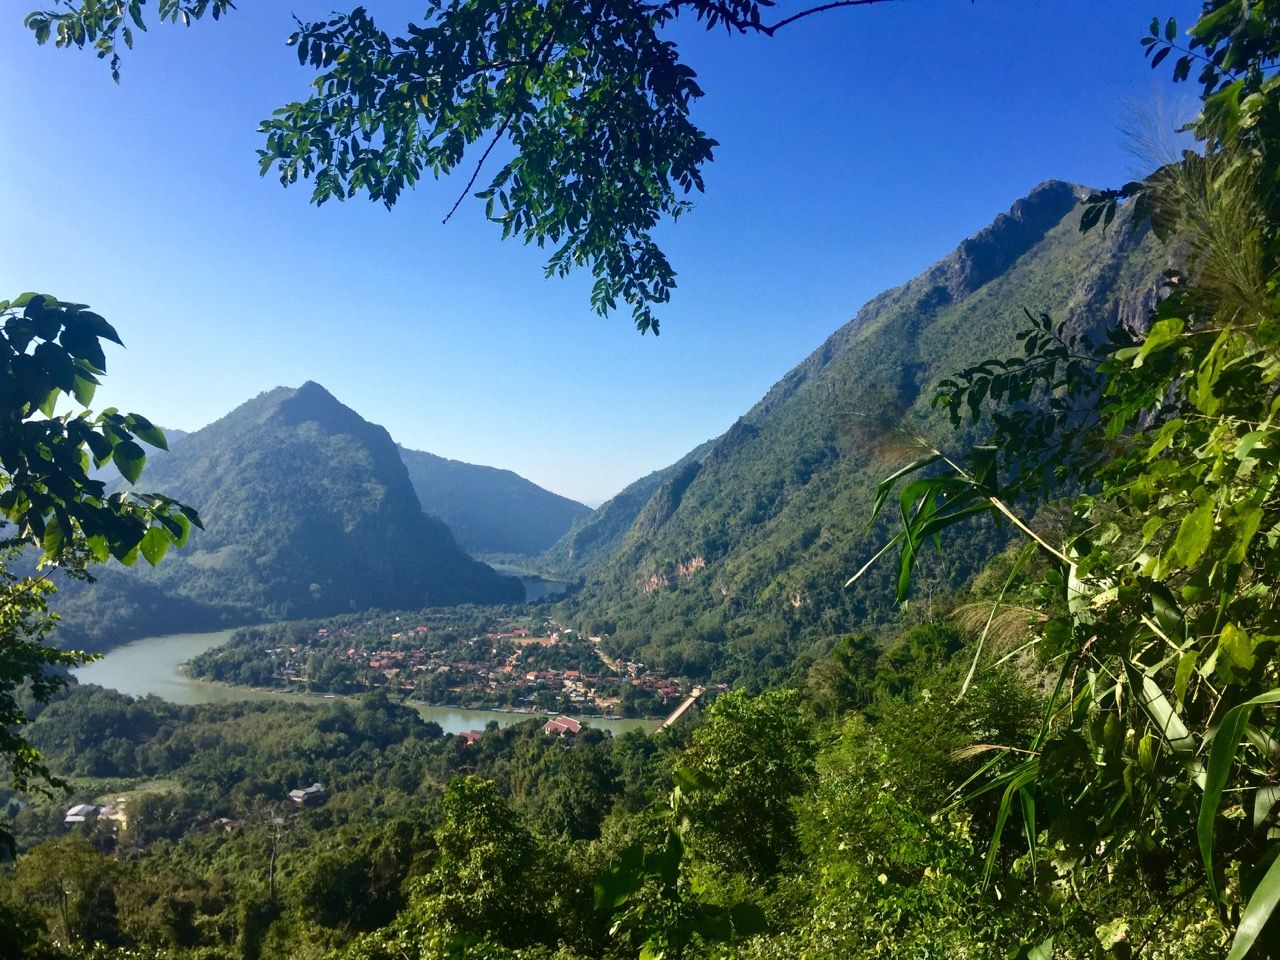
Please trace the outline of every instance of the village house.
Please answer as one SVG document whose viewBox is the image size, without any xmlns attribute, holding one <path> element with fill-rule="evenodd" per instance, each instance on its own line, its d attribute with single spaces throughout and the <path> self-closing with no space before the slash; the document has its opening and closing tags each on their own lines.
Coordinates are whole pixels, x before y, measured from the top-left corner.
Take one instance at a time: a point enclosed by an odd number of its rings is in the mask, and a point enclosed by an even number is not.
<svg viewBox="0 0 1280 960">
<path fill-rule="evenodd" d="M 543 730 L 545 734 L 558 736 L 575 735 L 582 729 L 582 725 L 572 718 L 565 716 L 560 716 L 544 724 Z"/>
<path fill-rule="evenodd" d="M 305 805 L 322 802 L 325 796 L 325 788 L 321 783 L 315 782 L 311 786 L 290 791 L 288 795 L 290 800 L 300 805 Z"/>
<path fill-rule="evenodd" d="M 82 823 L 92 820 L 104 820 L 118 823 L 122 825 L 127 824 L 127 815 L 121 800 L 115 804 L 78 804 L 68 809 L 64 817 L 64 824 Z"/>
<path fill-rule="evenodd" d="M 64 817 L 64 823 L 82 823 L 92 819 L 96 819 L 100 808 L 97 804 L 78 804 L 68 809 Z"/>
</svg>

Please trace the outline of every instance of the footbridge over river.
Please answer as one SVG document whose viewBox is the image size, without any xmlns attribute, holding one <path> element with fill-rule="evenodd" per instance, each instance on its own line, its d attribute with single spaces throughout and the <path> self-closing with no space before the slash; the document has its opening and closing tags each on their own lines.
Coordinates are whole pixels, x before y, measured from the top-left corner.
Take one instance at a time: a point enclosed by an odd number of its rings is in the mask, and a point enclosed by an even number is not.
<svg viewBox="0 0 1280 960">
<path fill-rule="evenodd" d="M 686 718 L 699 698 L 704 694 L 704 687 L 694 687 L 689 694 L 663 722 L 659 729 L 666 729 Z"/>
</svg>

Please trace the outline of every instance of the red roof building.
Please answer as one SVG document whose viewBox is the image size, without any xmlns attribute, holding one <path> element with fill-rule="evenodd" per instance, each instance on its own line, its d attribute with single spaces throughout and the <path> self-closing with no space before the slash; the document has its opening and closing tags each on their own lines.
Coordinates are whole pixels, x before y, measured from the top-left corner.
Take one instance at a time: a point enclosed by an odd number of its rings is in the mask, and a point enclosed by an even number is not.
<svg viewBox="0 0 1280 960">
<path fill-rule="evenodd" d="M 576 735 L 582 729 L 582 725 L 572 718 L 565 716 L 560 716 L 547 722 L 543 727 L 544 733 L 557 736 Z"/>
</svg>

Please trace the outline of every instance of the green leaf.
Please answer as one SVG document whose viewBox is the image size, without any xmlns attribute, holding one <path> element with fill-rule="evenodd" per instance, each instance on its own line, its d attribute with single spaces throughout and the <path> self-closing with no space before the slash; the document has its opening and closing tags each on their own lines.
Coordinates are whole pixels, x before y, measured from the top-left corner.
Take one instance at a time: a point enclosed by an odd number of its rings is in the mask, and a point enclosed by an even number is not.
<svg viewBox="0 0 1280 960">
<path fill-rule="evenodd" d="M 140 552 L 150 565 L 154 567 L 164 556 L 172 541 L 170 536 L 164 528 L 157 526 L 153 526 L 146 532 L 139 545 Z"/>
<path fill-rule="evenodd" d="M 1263 509 L 1255 506 L 1248 506 L 1233 512 L 1230 527 L 1234 535 L 1232 543 L 1224 558 L 1224 562 L 1231 565 L 1243 563 L 1246 557 L 1249 546 L 1260 527 L 1263 519 Z"/>
<path fill-rule="evenodd" d="M 101 316 L 91 311 L 84 310 L 77 314 L 77 320 L 90 332 L 99 339 L 105 339 L 122 346 L 124 345 L 115 328 Z"/>
<path fill-rule="evenodd" d="M 61 389 L 53 388 L 38 405 L 38 409 L 47 417 L 52 417 L 58 400 L 62 393 Z"/>
<path fill-rule="evenodd" d="M 1172 593 L 1165 584 L 1156 582 L 1150 584 L 1148 590 L 1156 623 L 1165 634 L 1176 644 L 1180 644 L 1184 641 L 1186 631 L 1184 614 Z"/>
<path fill-rule="evenodd" d="M 1220 635 L 1217 650 L 1218 654 L 1217 663 L 1220 671 L 1224 669 L 1245 680 L 1255 664 L 1253 644 L 1247 632 L 1236 625 L 1228 623 L 1223 629 Z"/>
<path fill-rule="evenodd" d="M 174 545 L 178 547 L 184 547 L 190 537 L 191 523 L 182 513 L 168 515 L 159 516 L 160 521 L 169 532 Z"/>
<path fill-rule="evenodd" d="M 1198 39 L 1203 39 L 1224 25 L 1230 18 L 1241 14 L 1241 8 L 1238 4 L 1225 3 L 1216 10 L 1202 17 L 1190 30 L 1190 35 Z"/>
<path fill-rule="evenodd" d="M 1209 761 L 1206 767 L 1204 791 L 1197 820 L 1197 838 L 1211 896 L 1218 901 L 1219 895 L 1213 864 L 1213 843 L 1217 813 L 1244 731 L 1254 707 L 1280 702 L 1280 689 L 1274 689 L 1236 706 L 1226 713 L 1214 737 Z"/>
<path fill-rule="evenodd" d="M 1125 667 L 1127 677 L 1135 697 L 1172 750 L 1182 757 L 1184 761 L 1194 764 L 1196 742 L 1183 720 L 1155 681 L 1131 663 L 1126 662 Z"/>
<path fill-rule="evenodd" d="M 1280 901 L 1280 857 L 1276 857 L 1262 880 L 1254 890 L 1241 916 L 1227 960 L 1240 960 L 1247 955 L 1258 940 Z"/>
<path fill-rule="evenodd" d="M 1273 431 L 1266 431 L 1260 430 L 1249 432 L 1240 438 L 1234 450 L 1234 455 L 1237 460 L 1244 461 L 1253 457 L 1253 451 L 1261 444 L 1265 444 L 1273 435 Z"/>
<path fill-rule="evenodd" d="M 871 512 L 871 519 L 868 525 L 868 529 L 873 524 L 896 481 L 909 474 L 917 471 L 940 460 L 942 455 L 936 453 L 915 460 L 896 471 L 879 484 Z"/>
<path fill-rule="evenodd" d="M 82 406 L 87 407 L 91 402 L 96 390 L 96 383 L 87 376 L 76 375 L 73 384 L 73 391 L 76 401 Z"/>
<path fill-rule="evenodd" d="M 129 414 L 126 418 L 126 427 L 139 439 L 161 450 L 168 450 L 167 440 L 163 431 L 146 418 L 137 414 Z"/>
<path fill-rule="evenodd" d="M 49 519 L 45 525 L 42 541 L 43 555 L 50 558 L 54 557 L 60 552 L 66 541 L 67 532 L 56 514 Z"/>
<path fill-rule="evenodd" d="M 130 440 L 122 440 L 114 445 L 112 449 L 111 458 L 124 478 L 131 484 L 136 483 L 142 472 L 147 456 L 140 446 Z"/>
<path fill-rule="evenodd" d="M 1207 500 L 1182 518 L 1173 549 L 1173 553 L 1178 563 L 1185 567 L 1192 567 L 1208 547 L 1213 530 L 1214 506 L 1212 500 Z"/>
<path fill-rule="evenodd" d="M 1265 824 L 1276 804 L 1280 802 L 1280 786 L 1274 785 L 1259 787 L 1255 794 L 1252 824 L 1255 831 L 1261 829 Z"/>
<path fill-rule="evenodd" d="M 1175 681 L 1175 700 L 1179 705 L 1184 701 L 1187 688 L 1194 672 L 1198 657 L 1198 652 L 1193 649 L 1182 654 L 1176 670 Z"/>
<path fill-rule="evenodd" d="M 110 552 L 106 537 L 99 535 L 88 537 L 85 542 L 86 546 L 99 563 L 105 563 L 110 556 Z"/>
<path fill-rule="evenodd" d="M 1154 323 L 1132 364 L 1134 368 L 1140 368 L 1148 356 L 1153 352 L 1164 348 L 1177 341 L 1185 329 L 1185 322 L 1180 318 L 1166 318 Z"/>
</svg>

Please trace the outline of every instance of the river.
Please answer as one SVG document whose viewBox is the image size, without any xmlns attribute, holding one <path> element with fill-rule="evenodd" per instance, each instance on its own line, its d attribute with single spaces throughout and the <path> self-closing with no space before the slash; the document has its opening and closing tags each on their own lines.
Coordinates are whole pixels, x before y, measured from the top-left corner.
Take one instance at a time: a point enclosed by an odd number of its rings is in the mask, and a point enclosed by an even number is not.
<svg viewBox="0 0 1280 960">
<path fill-rule="evenodd" d="M 188 677 L 181 666 L 199 654 L 227 642 L 235 631 L 229 629 L 210 633 L 180 633 L 142 639 L 114 648 L 99 660 L 72 671 L 79 682 L 111 688 L 134 697 L 155 695 L 171 702 L 185 705 L 253 700 L 280 700 L 317 704 L 333 698 L 267 689 L 256 689 L 213 683 Z M 446 733 L 482 730 L 492 720 L 503 726 L 529 719 L 537 715 L 412 704 L 426 720 L 437 722 Z M 659 721 L 632 719 L 604 719 L 587 717 L 582 722 L 594 727 L 620 733 L 633 729 L 652 731 Z"/>
</svg>

